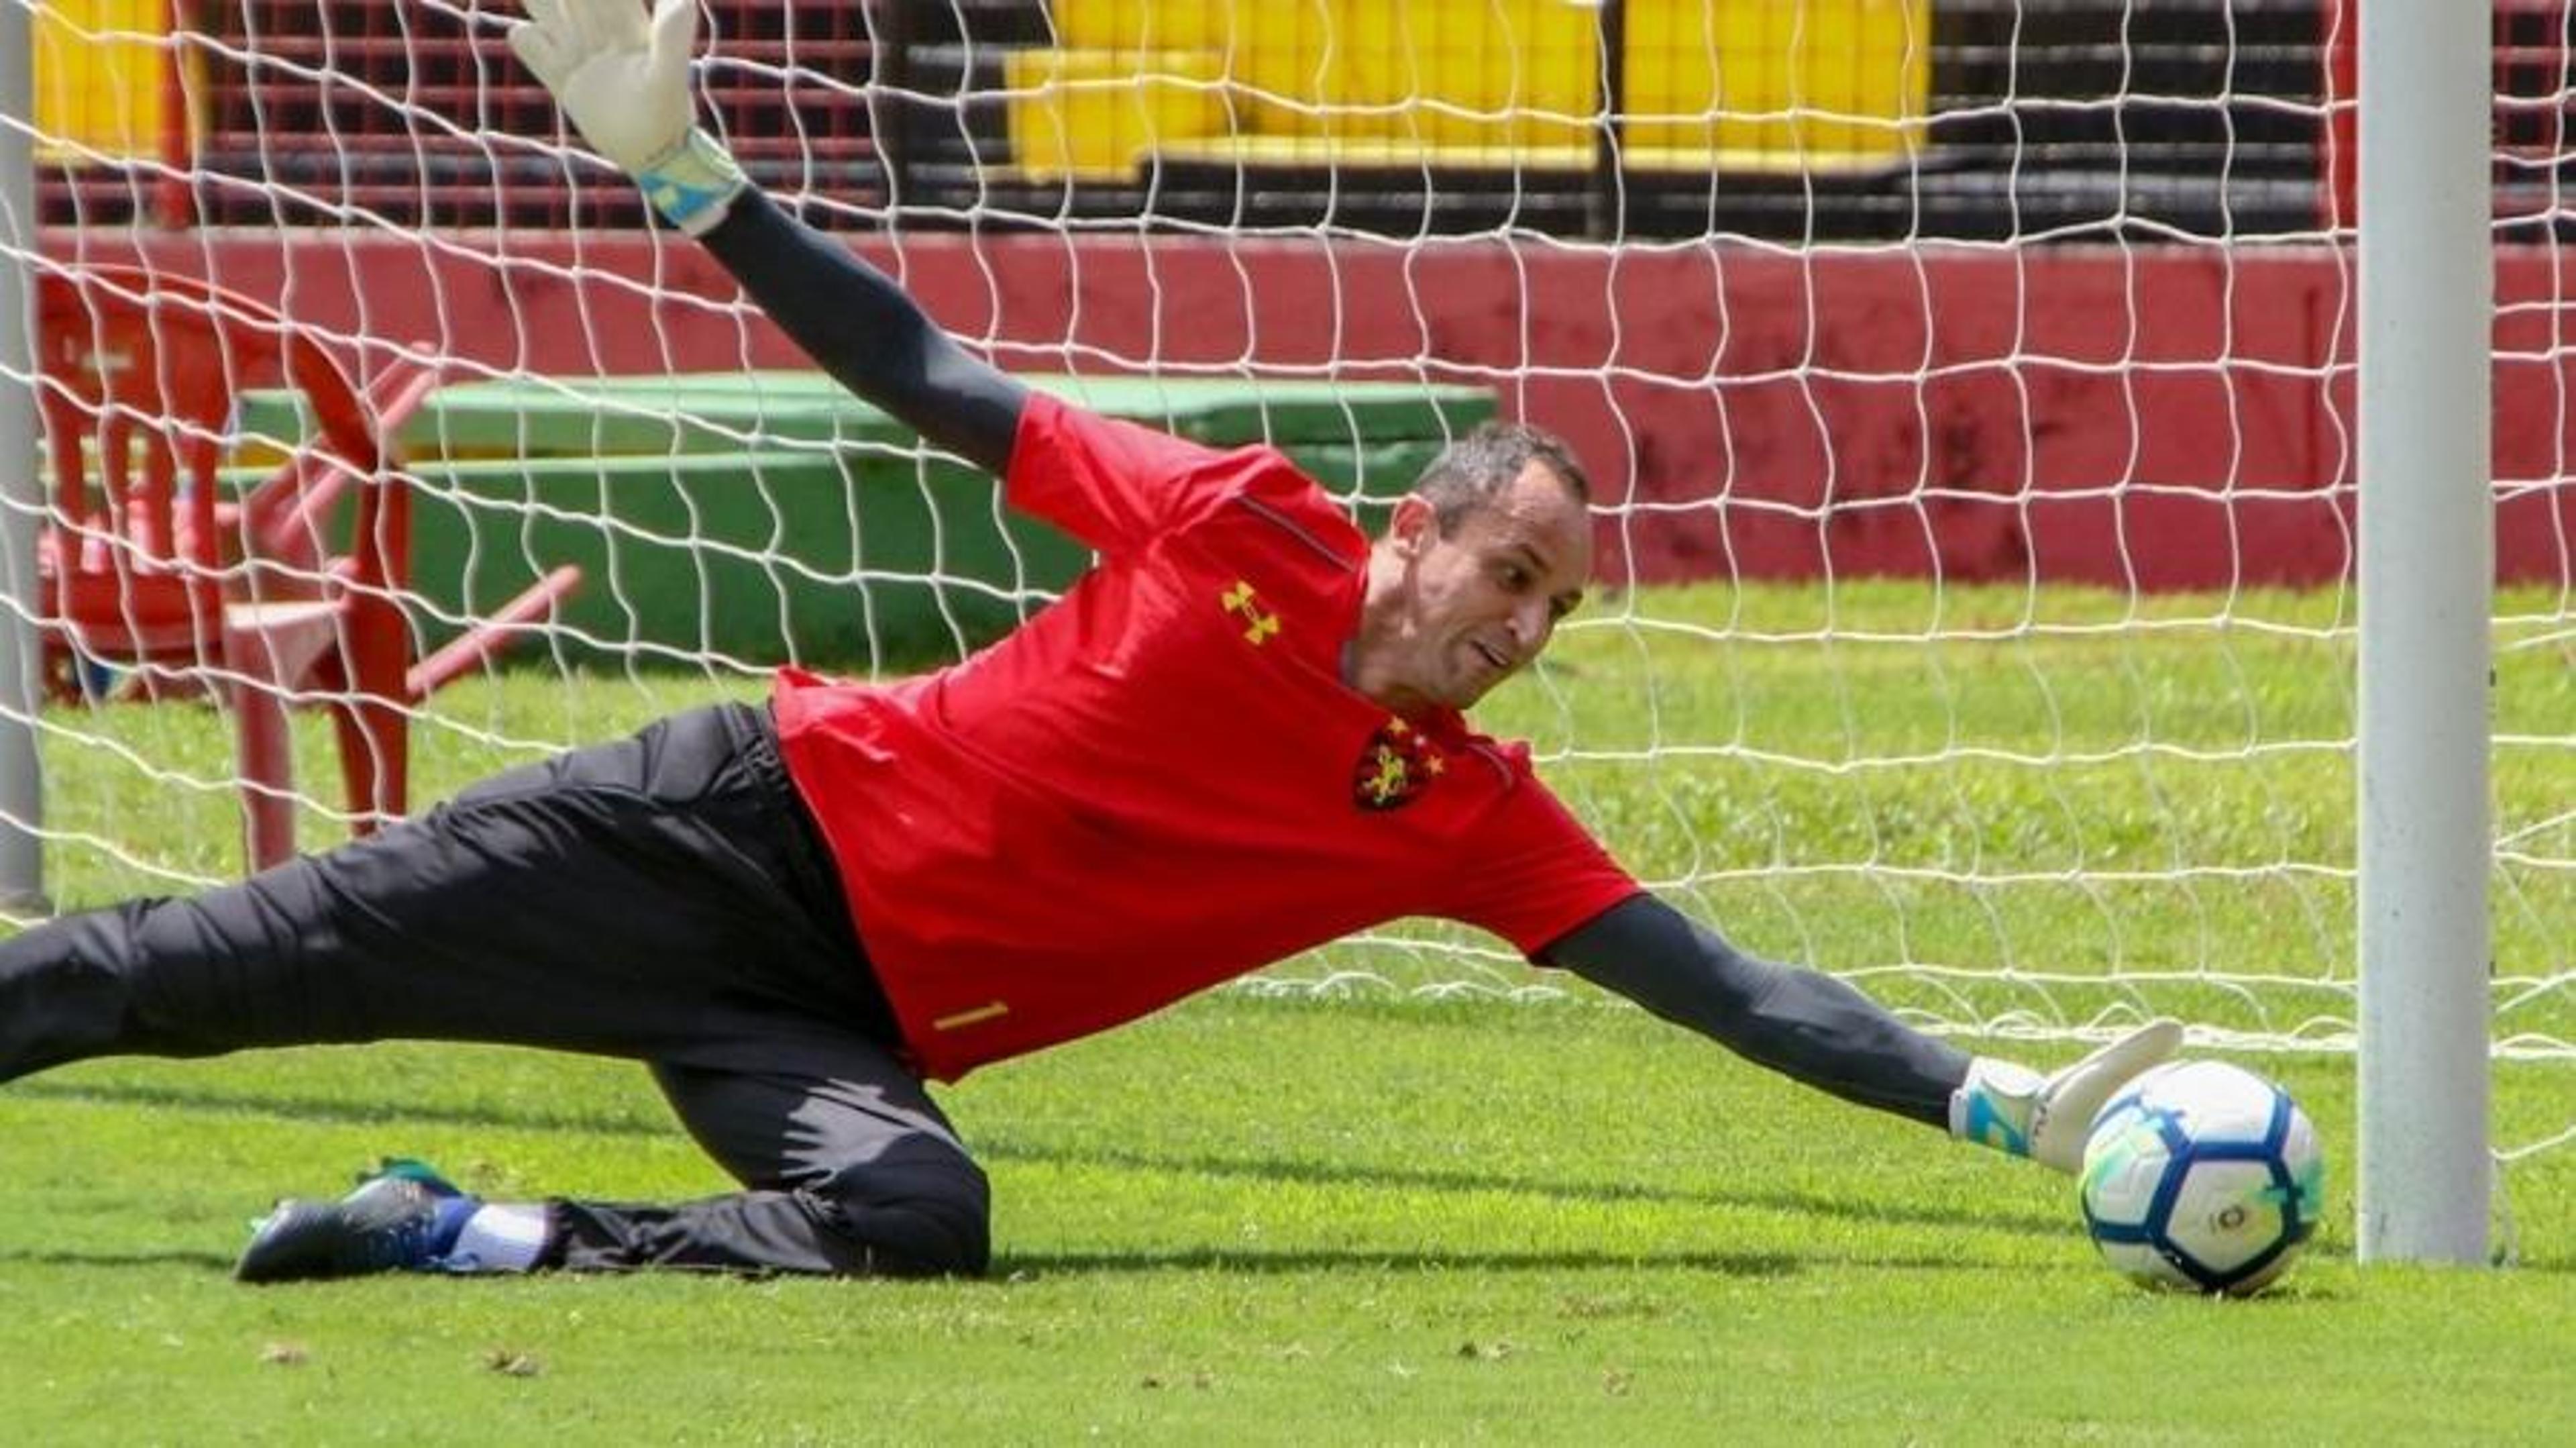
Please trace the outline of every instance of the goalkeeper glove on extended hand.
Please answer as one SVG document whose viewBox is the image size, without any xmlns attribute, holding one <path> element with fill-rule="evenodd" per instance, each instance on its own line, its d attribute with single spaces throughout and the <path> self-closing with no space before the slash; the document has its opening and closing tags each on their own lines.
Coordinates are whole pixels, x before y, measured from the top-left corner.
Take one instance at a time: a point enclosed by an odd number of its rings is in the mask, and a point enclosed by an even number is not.
<svg viewBox="0 0 2576 1448">
<path fill-rule="evenodd" d="M 2184 1039 L 2179 1023 L 2159 1019 L 2045 1077 L 2027 1067 L 1991 1058 L 1978 1057 L 1950 1102 L 1951 1134 L 2037 1161 L 2069 1175 L 2080 1170 L 2087 1137 L 2094 1118 L 2121 1086 L 2173 1055 Z"/>
<path fill-rule="evenodd" d="M 554 96 L 561 111 L 596 152 L 633 176 L 656 211 L 689 235 L 701 235 L 721 221 L 748 181 L 723 147 L 696 125 L 688 69 L 697 40 L 697 0 L 654 0 L 649 20 L 637 0 L 523 0 L 529 19 L 511 25 L 506 36 L 513 51 Z"/>
</svg>

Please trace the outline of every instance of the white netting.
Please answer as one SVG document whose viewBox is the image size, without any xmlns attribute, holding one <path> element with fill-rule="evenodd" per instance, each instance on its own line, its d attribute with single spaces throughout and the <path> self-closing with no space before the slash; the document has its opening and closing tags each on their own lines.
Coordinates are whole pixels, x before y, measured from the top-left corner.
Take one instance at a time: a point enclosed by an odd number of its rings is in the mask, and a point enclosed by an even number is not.
<svg viewBox="0 0 2576 1448">
<path fill-rule="evenodd" d="M 1636 870 L 1762 954 L 1821 962 L 1944 1030 L 2066 1039 L 2173 1012 L 2222 1047 L 2349 1050 L 2353 1032 L 2352 354 L 2347 22 L 2319 0 L 1279 1 L 930 0 L 869 6 L 716 3 L 709 108 L 754 176 L 901 276 L 944 322 L 1019 370 L 1079 374 L 1092 401 L 1226 440 L 1277 439 L 1348 498 L 1388 497 L 1443 439 L 1492 407 L 1564 432 L 1597 475 L 1607 589 L 1563 635 L 1553 666 L 1485 711 L 1488 728 L 1531 736 L 1551 778 Z M 1080 560 L 1041 530 L 1006 521 L 966 470 L 833 399 L 692 247 L 647 231 L 629 186 L 575 148 L 497 39 L 505 6 L 244 3 L 172 36 L 158 3 L 0 0 L 35 19 L 36 102 L 34 207 L 0 232 L 18 276 L 72 278 L 115 267 L 212 280 L 279 312 L 364 382 L 408 365 L 444 379 L 404 429 L 419 517 L 408 618 L 432 648 L 568 563 L 582 583 L 521 628 L 511 669 L 407 701 L 416 801 L 557 742 L 600 737 L 712 689 L 751 694 L 777 659 L 867 673 L 950 659 L 1048 597 Z M 2566 5 L 2499 2 L 2499 327 L 2496 1054 L 2554 1082 L 2506 1104 L 2499 1149 L 2521 1160 L 2565 1145 L 2576 1038 L 2576 799 L 2563 206 Z M 77 903 L 238 869 L 230 720 L 202 709 L 65 701 L 44 714 L 52 888 Z M 1545 994 L 1550 983 L 1483 939 L 1408 927 L 1291 964 L 1252 988 Z M 295 779 L 303 843 L 333 839 L 351 817 L 321 715 L 303 714 Z M 287 441 L 293 412 L 252 408 L 250 425 Z"/>
</svg>

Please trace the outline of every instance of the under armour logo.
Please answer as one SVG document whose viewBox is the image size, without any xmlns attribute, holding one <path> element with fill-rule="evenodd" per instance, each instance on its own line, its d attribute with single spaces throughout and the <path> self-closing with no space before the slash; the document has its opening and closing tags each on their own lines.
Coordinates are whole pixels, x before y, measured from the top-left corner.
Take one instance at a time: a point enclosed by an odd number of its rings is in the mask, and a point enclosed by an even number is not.
<svg viewBox="0 0 2576 1448">
<path fill-rule="evenodd" d="M 1240 616 L 1246 623 L 1244 638 L 1258 646 L 1281 631 L 1281 622 L 1278 616 L 1262 609 L 1249 581 L 1239 580 L 1219 597 L 1224 609 Z"/>
</svg>

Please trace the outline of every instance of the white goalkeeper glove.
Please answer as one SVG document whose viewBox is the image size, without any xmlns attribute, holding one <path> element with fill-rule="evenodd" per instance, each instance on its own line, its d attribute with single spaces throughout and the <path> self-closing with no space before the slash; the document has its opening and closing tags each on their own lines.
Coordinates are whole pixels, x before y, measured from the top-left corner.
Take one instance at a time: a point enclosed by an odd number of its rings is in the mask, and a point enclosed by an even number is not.
<svg viewBox="0 0 2576 1448">
<path fill-rule="evenodd" d="M 2157 1020 L 2045 1077 L 2025 1066 L 1982 1056 L 1973 1061 L 1967 1079 L 1951 1098 L 1950 1125 L 1953 1136 L 2033 1159 L 2069 1175 L 2079 1171 L 2090 1126 L 2098 1112 L 2125 1083 L 2172 1056 L 2184 1040 L 2182 1027 L 2172 1020 Z"/>
<path fill-rule="evenodd" d="M 562 111 L 593 150 L 634 177 L 657 213 L 690 235 L 700 235 L 720 222 L 748 182 L 725 149 L 697 126 L 688 69 L 697 41 L 697 0 L 654 0 L 649 20 L 638 0 L 523 0 L 529 19 L 511 24 L 506 36 L 513 51 L 550 91 Z"/>
</svg>

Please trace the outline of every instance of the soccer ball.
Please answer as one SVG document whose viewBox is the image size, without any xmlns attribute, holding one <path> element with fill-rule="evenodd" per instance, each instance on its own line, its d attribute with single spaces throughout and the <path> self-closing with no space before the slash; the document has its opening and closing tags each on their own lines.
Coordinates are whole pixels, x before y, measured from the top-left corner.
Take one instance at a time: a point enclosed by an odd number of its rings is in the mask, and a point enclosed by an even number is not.
<svg viewBox="0 0 2576 1448">
<path fill-rule="evenodd" d="M 2081 1203 L 2090 1235 L 2111 1266 L 2143 1285 L 2248 1296 L 2278 1279 L 2313 1232 L 2323 1207 L 2324 1159 L 2312 1123 L 2285 1090 L 2248 1070 L 2217 1061 L 2184 1061 L 2161 1066 L 2140 1076 L 2097 1114 L 2088 1138 L 2080 1182 Z"/>
</svg>

